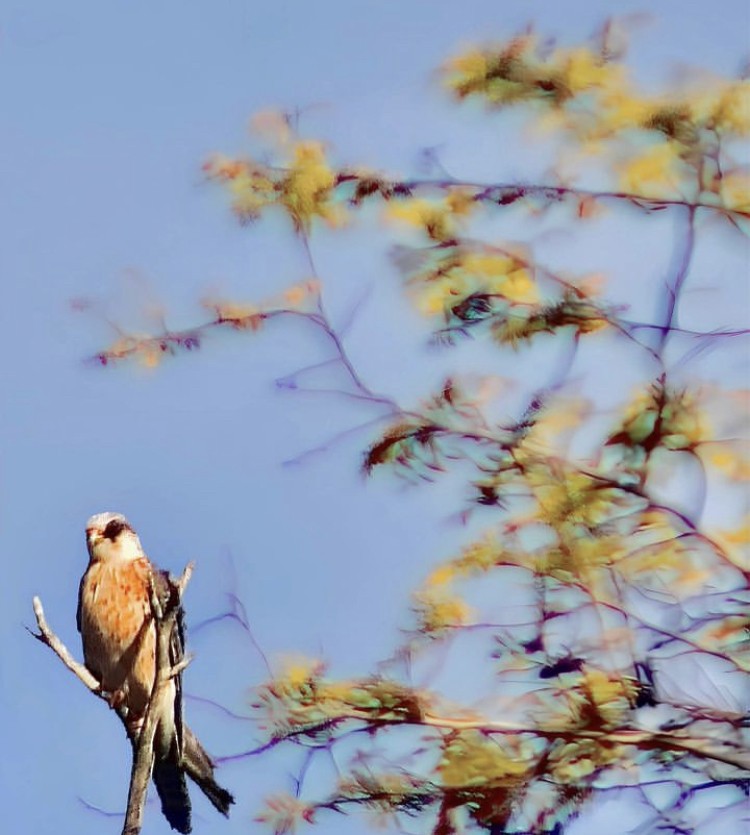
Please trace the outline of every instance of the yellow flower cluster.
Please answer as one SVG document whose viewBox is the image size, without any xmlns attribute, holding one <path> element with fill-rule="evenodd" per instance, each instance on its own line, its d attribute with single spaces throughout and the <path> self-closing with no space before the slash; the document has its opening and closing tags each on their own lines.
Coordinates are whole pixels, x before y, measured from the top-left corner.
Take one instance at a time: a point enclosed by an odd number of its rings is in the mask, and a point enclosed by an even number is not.
<svg viewBox="0 0 750 835">
<path fill-rule="evenodd" d="M 726 173 L 722 178 L 720 185 L 720 197 L 725 207 L 731 210 L 746 213 L 750 213 L 750 174 L 740 171 Z"/>
<path fill-rule="evenodd" d="M 321 677 L 325 669 L 325 664 L 318 659 L 314 659 L 301 656 L 293 656 L 282 660 L 282 669 L 280 675 L 275 679 L 274 684 L 277 688 L 288 695 L 297 694 L 303 691 L 307 692 L 310 686 Z"/>
<path fill-rule="evenodd" d="M 711 119 L 713 123 L 719 130 L 739 136 L 750 136 L 750 80 L 745 79 L 727 83 L 715 97 L 713 106 L 711 110 Z"/>
<path fill-rule="evenodd" d="M 710 437 L 709 429 L 706 418 L 699 406 L 699 397 L 689 392 L 665 389 L 655 385 L 651 390 L 638 396 L 628 409 L 620 433 L 611 439 L 632 445 L 647 444 L 650 448 L 657 444 L 661 445 L 668 449 L 691 449 Z"/>
<path fill-rule="evenodd" d="M 559 742 L 554 745 L 549 757 L 550 769 L 551 776 L 562 784 L 574 784 L 579 783 L 599 769 L 612 763 L 623 762 L 623 747 L 598 740 L 581 739 L 573 742 Z"/>
<path fill-rule="evenodd" d="M 528 477 L 538 504 L 538 513 L 540 520 L 557 528 L 566 525 L 582 524 L 592 529 L 599 524 L 612 512 L 613 494 L 611 490 L 601 489 L 601 485 L 587 475 L 571 469 L 556 474 L 543 466 L 529 470 Z"/>
<path fill-rule="evenodd" d="M 266 207 L 277 204 L 283 207 L 292 220 L 297 231 L 308 232 L 314 218 L 318 217 L 335 227 L 345 220 L 344 210 L 333 202 L 333 191 L 336 184 L 336 174 L 327 163 L 323 144 L 311 141 L 300 141 L 289 147 L 290 158 L 287 167 L 274 168 L 249 160 L 235 160 L 219 155 L 214 156 L 203 167 L 207 175 L 224 183 L 232 198 L 232 209 L 243 221 L 255 220 Z"/>
<path fill-rule="evenodd" d="M 325 220 L 332 226 L 340 226 L 344 220 L 343 210 L 331 202 L 331 193 L 337 177 L 326 161 L 324 149 L 321 143 L 307 141 L 298 143 L 294 148 L 292 163 L 282 183 L 282 195 L 281 200 L 291 217 L 298 231 L 308 231 L 313 218 L 317 216 Z"/>
<path fill-rule="evenodd" d="M 590 669 L 584 675 L 577 689 L 584 695 L 589 703 L 595 706 L 599 716 L 605 724 L 610 726 L 619 724 L 630 710 L 636 695 L 637 684 L 633 679 L 614 673 L 607 673 L 602 670 Z"/>
<path fill-rule="evenodd" d="M 750 481 L 750 448 L 747 443 L 736 443 L 729 441 L 715 443 L 705 449 L 705 453 L 702 457 L 724 474 L 727 478 L 737 481 Z"/>
<path fill-rule="evenodd" d="M 438 769 L 442 785 L 450 789 L 502 785 L 512 786 L 521 782 L 533 766 L 533 760 L 522 756 L 522 752 L 516 750 L 506 751 L 505 747 L 510 743 L 489 738 L 477 731 L 472 730 L 455 734 L 446 745 Z"/>
<path fill-rule="evenodd" d="M 437 633 L 447 629 L 465 625 L 470 621 L 472 610 L 463 599 L 441 588 L 434 588 L 414 593 L 413 598 L 413 607 L 417 616 L 420 631 L 429 635 Z"/>
<path fill-rule="evenodd" d="M 618 90 L 625 86 L 625 73 L 623 66 L 603 58 L 602 53 L 586 47 L 556 50 L 548 57 L 540 57 L 537 47 L 538 41 L 532 36 L 516 37 L 506 45 L 481 49 L 472 48 L 448 62 L 445 67 L 446 86 L 460 98 L 478 94 L 494 105 L 504 105 L 519 101 L 546 100 L 557 107 L 580 93 Z"/>
<path fill-rule="evenodd" d="M 438 587 L 445 586 L 455 580 L 487 572 L 495 566 L 502 553 L 501 547 L 494 536 L 488 535 L 464 548 L 458 557 L 439 566 L 430 573 L 426 580 L 426 587 L 434 589 Z"/>
<path fill-rule="evenodd" d="M 685 166 L 680 157 L 679 148 L 672 143 L 660 142 L 649 147 L 642 153 L 632 158 L 621 167 L 620 183 L 623 190 L 648 197 L 657 197 L 676 196 L 681 182 L 684 182 Z"/>
<path fill-rule="evenodd" d="M 215 316 L 217 321 L 228 324 L 237 329 L 258 330 L 262 323 L 262 311 L 258 306 L 251 304 L 245 304 L 229 301 L 206 299 L 203 303 L 203 307 L 211 311 Z"/>
<path fill-rule="evenodd" d="M 527 266 L 510 256 L 489 251 L 466 251 L 458 250 L 439 264 L 437 268 L 417 274 L 409 280 L 416 307 L 423 315 L 430 316 L 441 315 L 450 316 L 452 311 L 470 296 L 481 294 L 514 304 L 529 305 L 537 303 L 539 299 L 538 289 Z"/>
<path fill-rule="evenodd" d="M 620 89 L 624 86 L 625 74 L 622 65 L 604 60 L 602 56 L 585 47 L 581 47 L 569 50 L 562 50 L 554 55 L 552 61 L 559 66 L 563 82 L 573 95 L 593 89 Z"/>
<path fill-rule="evenodd" d="M 472 193 L 466 189 L 457 188 L 449 190 L 441 200 L 429 200 L 421 198 L 412 198 L 390 202 L 385 211 L 385 217 L 422 230 L 432 241 L 443 242 L 455 237 L 457 231 L 457 219 L 468 216 L 475 205 Z"/>
<path fill-rule="evenodd" d="M 605 140 L 650 138 L 655 143 L 621 165 L 620 189 L 648 198 L 675 197 L 680 187 L 696 181 L 701 159 L 713 159 L 717 151 L 716 136 L 743 137 L 750 135 L 750 80 L 718 80 L 711 85 L 658 97 L 641 95 L 631 84 L 623 64 L 605 57 L 599 47 L 562 48 L 545 55 L 534 36 L 524 36 L 494 47 L 472 47 L 445 65 L 445 84 L 459 98 L 479 96 L 492 106 L 505 106 L 521 102 L 540 102 L 546 105 L 540 115 L 542 125 L 565 128 L 581 140 L 583 152 Z M 726 183 L 720 190 L 724 205 L 733 211 L 746 211 L 750 202 L 746 182 Z M 711 194 L 719 190 L 718 183 L 701 186 Z"/>
</svg>

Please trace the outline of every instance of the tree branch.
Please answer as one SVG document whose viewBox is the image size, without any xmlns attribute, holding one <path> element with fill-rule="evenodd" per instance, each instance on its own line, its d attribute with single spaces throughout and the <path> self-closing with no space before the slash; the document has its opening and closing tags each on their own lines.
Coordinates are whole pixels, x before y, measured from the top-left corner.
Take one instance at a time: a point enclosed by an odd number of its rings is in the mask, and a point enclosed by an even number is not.
<svg viewBox="0 0 750 835">
<path fill-rule="evenodd" d="M 176 620 L 180 612 L 182 595 L 192 574 L 194 563 L 190 563 L 177 581 L 167 577 L 168 599 L 164 601 L 160 600 L 154 587 L 153 575 L 150 579 L 150 604 L 156 630 L 155 653 L 155 674 L 152 692 L 140 732 L 133 742 L 134 747 L 126 817 L 121 835 L 138 835 L 141 831 L 148 786 L 154 763 L 154 741 L 160 718 L 168 708 L 167 701 L 170 697 L 169 683 L 186 666 L 186 659 L 181 659 L 173 666 L 170 656 L 170 647 Z"/>
<path fill-rule="evenodd" d="M 33 608 L 39 632 L 35 633 L 27 628 L 31 635 L 51 649 L 68 669 L 76 675 L 83 684 L 93 693 L 106 701 L 98 681 L 83 664 L 77 662 L 67 648 L 59 638 L 51 629 L 46 620 L 42 603 L 39 597 L 35 596 L 32 601 Z"/>
</svg>

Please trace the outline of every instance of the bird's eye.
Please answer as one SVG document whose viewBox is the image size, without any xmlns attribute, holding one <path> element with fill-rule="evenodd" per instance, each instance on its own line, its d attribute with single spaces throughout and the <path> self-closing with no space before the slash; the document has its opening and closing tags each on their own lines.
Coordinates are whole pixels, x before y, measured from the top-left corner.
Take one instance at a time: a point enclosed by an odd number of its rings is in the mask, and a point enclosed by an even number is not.
<svg viewBox="0 0 750 835">
<path fill-rule="evenodd" d="M 104 537 L 114 541 L 124 529 L 127 526 L 120 520 L 114 519 L 108 523 L 103 532 Z"/>
</svg>

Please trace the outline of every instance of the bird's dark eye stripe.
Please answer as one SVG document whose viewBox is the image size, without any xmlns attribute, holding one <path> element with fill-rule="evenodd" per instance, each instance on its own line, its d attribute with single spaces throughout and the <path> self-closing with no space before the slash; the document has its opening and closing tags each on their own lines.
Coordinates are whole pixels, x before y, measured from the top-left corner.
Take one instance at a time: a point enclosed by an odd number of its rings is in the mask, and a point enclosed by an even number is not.
<svg viewBox="0 0 750 835">
<path fill-rule="evenodd" d="M 103 532 L 104 537 L 114 541 L 127 526 L 125 523 L 120 520 L 115 519 L 110 521 L 105 528 Z"/>
</svg>

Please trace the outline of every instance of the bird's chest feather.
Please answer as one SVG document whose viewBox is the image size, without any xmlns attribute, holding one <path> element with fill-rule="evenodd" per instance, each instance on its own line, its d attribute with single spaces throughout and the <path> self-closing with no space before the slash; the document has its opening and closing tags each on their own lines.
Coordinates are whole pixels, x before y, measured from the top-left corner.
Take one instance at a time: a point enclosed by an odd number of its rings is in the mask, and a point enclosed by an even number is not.
<svg viewBox="0 0 750 835">
<path fill-rule="evenodd" d="M 149 583 L 150 567 L 146 559 L 93 563 L 87 571 L 81 590 L 81 633 L 86 664 L 99 679 L 106 690 L 121 689 L 132 690 L 134 685 L 139 685 L 141 690 L 149 690 L 154 674 L 154 629 L 151 619 L 149 599 Z"/>
</svg>

